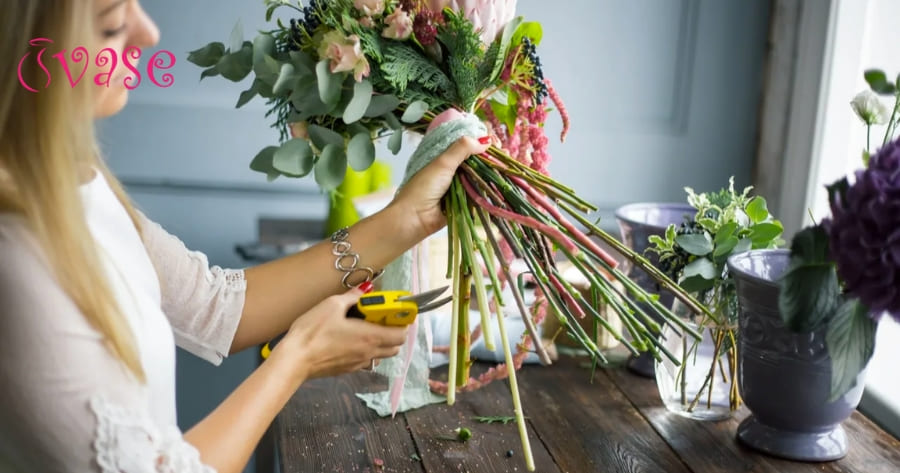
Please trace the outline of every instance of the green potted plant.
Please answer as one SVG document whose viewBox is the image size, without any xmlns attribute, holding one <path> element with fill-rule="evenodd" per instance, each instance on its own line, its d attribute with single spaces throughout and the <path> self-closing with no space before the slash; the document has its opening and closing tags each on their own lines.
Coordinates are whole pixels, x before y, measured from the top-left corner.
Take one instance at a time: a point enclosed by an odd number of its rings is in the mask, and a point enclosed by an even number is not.
<svg viewBox="0 0 900 473">
<path fill-rule="evenodd" d="M 649 239 L 651 246 L 647 249 L 658 254 L 660 267 L 684 289 L 694 294 L 709 307 L 712 315 L 694 316 L 676 301 L 672 311 L 686 318 L 688 323 L 704 336 L 700 340 L 684 336 L 669 325 L 661 335 L 666 341 L 664 346 L 681 360 L 680 365 L 665 357 L 656 361 L 656 378 L 662 400 L 669 410 L 694 419 L 717 420 L 729 417 L 742 403 L 736 382 L 737 372 L 738 304 L 733 280 L 726 267 L 728 257 L 751 249 L 774 248 L 781 244 L 782 224 L 770 215 L 764 197 L 750 196 L 751 186 L 736 193 L 732 177 L 727 188 L 715 192 L 696 194 L 692 188 L 685 188 L 688 202 L 696 211 L 695 216 L 678 226 L 670 224 L 663 237 L 652 235 Z"/>
</svg>

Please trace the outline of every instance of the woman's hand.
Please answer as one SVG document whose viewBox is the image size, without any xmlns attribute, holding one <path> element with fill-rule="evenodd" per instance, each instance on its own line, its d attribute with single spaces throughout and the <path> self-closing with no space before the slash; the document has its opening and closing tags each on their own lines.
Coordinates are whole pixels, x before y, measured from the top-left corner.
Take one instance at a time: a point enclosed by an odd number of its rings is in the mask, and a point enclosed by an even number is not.
<svg viewBox="0 0 900 473">
<path fill-rule="evenodd" d="M 448 149 L 411 178 L 400 190 L 391 205 L 399 206 L 405 210 L 404 214 L 415 215 L 421 228 L 423 238 L 441 229 L 446 223 L 446 219 L 441 209 L 440 200 L 446 192 L 459 165 L 470 156 L 484 152 L 489 146 L 489 138 L 477 139 L 465 136 L 458 140 Z"/>
<path fill-rule="evenodd" d="M 387 358 L 396 355 L 406 339 L 407 327 L 388 327 L 346 317 L 347 310 L 364 294 L 358 289 L 353 289 L 343 294 L 329 297 L 295 320 L 285 337 L 274 349 L 270 358 L 290 359 L 296 374 L 301 380 L 338 375 L 358 370 L 370 366 L 373 359 Z"/>
</svg>

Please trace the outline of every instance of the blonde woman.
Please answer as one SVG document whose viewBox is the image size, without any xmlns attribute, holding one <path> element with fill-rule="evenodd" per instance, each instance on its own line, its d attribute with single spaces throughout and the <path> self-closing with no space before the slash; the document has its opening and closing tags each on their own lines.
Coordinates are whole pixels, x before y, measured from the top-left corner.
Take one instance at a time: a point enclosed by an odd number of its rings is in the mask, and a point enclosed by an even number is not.
<svg viewBox="0 0 900 473">
<path fill-rule="evenodd" d="M 245 270 L 210 268 L 204 255 L 190 250 L 137 210 L 98 154 L 92 121 L 117 113 L 127 102 L 128 90 L 123 84 L 126 67 L 107 89 L 91 80 L 98 71 L 89 69 L 78 86 L 70 87 L 58 61 L 49 59 L 57 52 L 83 46 L 92 54 L 111 47 L 120 56 L 127 47 L 147 48 L 157 43 L 159 32 L 136 0 L 4 0 L 0 19 L 0 83 L 0 472 L 240 472 L 272 419 L 304 380 L 350 372 L 368 365 L 370 360 L 395 355 L 405 338 L 405 329 L 381 327 L 345 318 L 345 311 L 363 292 L 359 288 L 345 289 L 341 272 L 335 269 L 331 240 L 285 259 Z M 446 223 L 438 203 L 460 161 L 487 146 L 466 137 L 418 174 L 384 211 L 351 227 L 346 237 L 362 266 L 380 268 Z M 229 354 L 255 346 L 285 331 L 289 332 L 264 363 L 202 422 L 183 433 L 176 426 L 174 381 L 176 344 L 217 365 Z M 52 40 L 43 58 L 55 82 L 34 92 L 25 89 L 13 72 L 35 37 Z M 34 60 L 25 60 L 21 72 L 25 83 L 43 85 L 44 73 Z"/>
</svg>

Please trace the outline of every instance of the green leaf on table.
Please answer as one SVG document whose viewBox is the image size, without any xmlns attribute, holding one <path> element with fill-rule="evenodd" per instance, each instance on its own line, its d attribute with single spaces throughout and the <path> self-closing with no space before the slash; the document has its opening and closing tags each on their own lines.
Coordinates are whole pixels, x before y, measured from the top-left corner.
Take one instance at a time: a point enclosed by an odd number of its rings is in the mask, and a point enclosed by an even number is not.
<svg viewBox="0 0 900 473">
<path fill-rule="evenodd" d="M 332 74 L 329 69 L 329 59 L 320 60 L 316 65 L 316 75 L 318 86 L 320 100 L 324 103 L 330 105 L 335 105 L 341 97 L 341 87 L 343 80 L 342 74 Z"/>
<path fill-rule="evenodd" d="M 307 141 L 301 138 L 296 138 L 287 141 L 278 148 L 273 157 L 273 167 L 283 174 L 292 177 L 302 177 L 307 175 L 311 170 L 313 166 L 313 153 Z"/>
<path fill-rule="evenodd" d="M 252 54 L 252 47 L 248 41 L 240 50 L 224 55 L 215 66 L 224 78 L 234 82 L 238 82 L 244 79 L 253 69 Z"/>
<path fill-rule="evenodd" d="M 342 118 L 345 123 L 349 125 L 356 122 L 362 118 L 367 110 L 372 99 L 373 88 L 371 83 L 367 79 L 354 84 L 352 98 L 344 110 Z"/>
<path fill-rule="evenodd" d="M 234 26 L 230 35 L 229 45 L 232 52 L 242 49 L 244 41 L 242 36 L 244 36 L 242 23 L 240 19 L 239 19 Z"/>
<path fill-rule="evenodd" d="M 717 272 L 715 264 L 707 258 L 698 258 L 685 266 L 682 274 L 685 279 L 695 276 L 699 276 L 705 279 L 715 279 L 717 275 Z"/>
<path fill-rule="evenodd" d="M 874 69 L 869 69 L 864 72 L 864 78 L 874 92 L 883 95 L 894 95 L 897 90 L 896 85 L 887 80 L 887 76 L 882 70 Z"/>
<path fill-rule="evenodd" d="M 826 345 L 832 362 L 831 385 L 830 396 L 827 402 L 833 402 L 855 386 L 857 376 L 865 367 L 872 356 L 875 344 L 876 324 L 868 315 L 868 309 L 855 298 L 844 302 L 837 310 L 834 317 L 829 323 L 826 334 Z"/>
<path fill-rule="evenodd" d="M 755 224 L 750 227 L 750 232 L 749 237 L 755 248 L 765 247 L 783 233 L 783 228 L 781 224 L 777 222 L 764 222 Z"/>
<path fill-rule="evenodd" d="M 295 78 L 293 65 L 289 63 L 283 63 L 281 65 L 277 80 L 274 84 L 272 89 L 274 94 L 279 95 L 289 90 L 289 89 L 293 84 Z"/>
<path fill-rule="evenodd" d="M 268 146 L 259 152 L 250 163 L 250 169 L 254 171 L 263 173 L 268 175 L 275 171 L 273 164 L 273 159 L 275 152 L 280 148 L 276 146 Z"/>
<path fill-rule="evenodd" d="M 713 249 L 713 242 L 709 235 L 705 232 L 701 234 L 683 234 L 675 237 L 675 242 L 683 249 L 690 254 L 698 256 L 704 256 L 710 253 Z"/>
<path fill-rule="evenodd" d="M 388 144 L 388 148 L 394 155 L 398 154 L 402 146 L 402 129 L 396 129 L 393 133 L 389 139 Z"/>
<path fill-rule="evenodd" d="M 418 100 L 408 105 L 401 118 L 401 121 L 408 123 L 414 123 L 420 120 L 428 109 L 428 105 L 425 101 Z"/>
<path fill-rule="evenodd" d="M 201 48 L 190 52 L 187 58 L 188 61 L 200 67 L 208 68 L 216 65 L 224 54 L 225 52 L 225 47 L 223 43 L 219 42 L 212 42 Z"/>
<path fill-rule="evenodd" d="M 840 288 L 836 271 L 833 264 L 825 263 L 811 263 L 794 265 L 785 272 L 780 281 L 779 308 L 785 325 L 792 330 L 798 332 L 808 332 L 818 329 L 832 317 L 840 301 Z"/>
<path fill-rule="evenodd" d="M 375 157 L 375 146 L 368 131 L 355 134 L 348 144 L 347 151 L 349 165 L 356 171 L 362 171 L 369 168 L 374 161 Z"/>
<path fill-rule="evenodd" d="M 315 165 L 315 179 L 318 185 L 325 190 L 333 190 L 339 186 L 344 180 L 347 170 L 347 158 L 342 146 L 337 146 L 333 144 L 328 144 L 323 150 L 321 155 Z"/>
<path fill-rule="evenodd" d="M 375 117 L 384 115 L 396 109 L 401 103 L 400 99 L 393 95 L 374 95 L 372 98 L 365 112 L 365 117 Z"/>
<path fill-rule="evenodd" d="M 342 148 L 344 147 L 344 139 L 342 135 L 330 129 L 314 124 L 308 126 L 308 131 L 310 139 L 316 147 L 322 150 L 328 145 L 332 145 Z"/>
<path fill-rule="evenodd" d="M 764 198 L 760 196 L 756 196 L 748 203 L 745 209 L 746 214 L 754 224 L 762 222 L 768 218 L 769 214 L 767 207 L 767 204 Z"/>
</svg>

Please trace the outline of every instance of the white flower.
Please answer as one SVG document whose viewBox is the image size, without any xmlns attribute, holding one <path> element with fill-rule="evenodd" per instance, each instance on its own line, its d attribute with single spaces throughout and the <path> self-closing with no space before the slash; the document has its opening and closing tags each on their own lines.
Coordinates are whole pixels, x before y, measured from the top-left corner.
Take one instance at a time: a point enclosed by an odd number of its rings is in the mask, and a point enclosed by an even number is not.
<svg viewBox="0 0 900 473">
<path fill-rule="evenodd" d="M 886 124 L 890 116 L 890 111 L 887 106 L 883 103 L 873 91 L 867 89 L 857 94 L 850 103 L 851 107 L 860 119 L 867 125 L 880 124 Z"/>
</svg>

